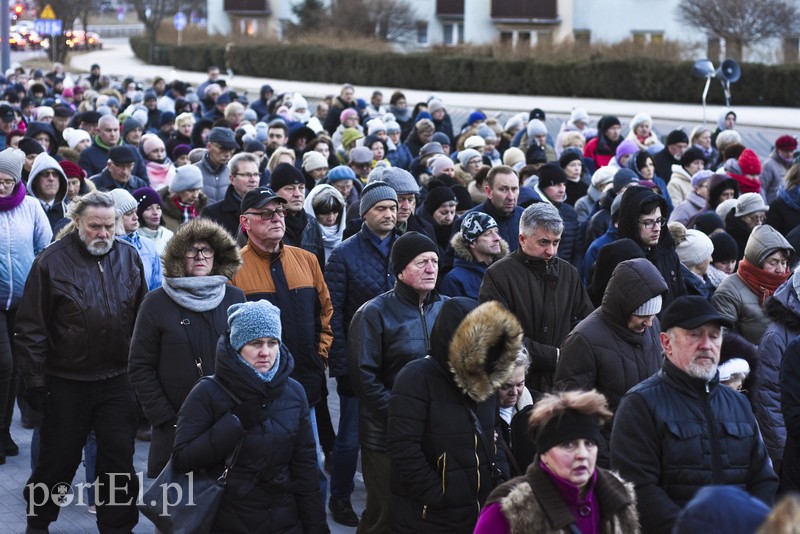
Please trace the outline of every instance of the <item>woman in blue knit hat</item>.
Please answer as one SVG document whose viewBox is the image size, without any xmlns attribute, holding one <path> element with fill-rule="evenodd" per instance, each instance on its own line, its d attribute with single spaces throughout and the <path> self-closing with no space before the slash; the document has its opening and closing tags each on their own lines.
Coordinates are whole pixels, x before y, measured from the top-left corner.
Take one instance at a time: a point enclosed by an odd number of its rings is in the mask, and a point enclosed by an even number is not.
<svg viewBox="0 0 800 534">
<path fill-rule="evenodd" d="M 185 472 L 203 468 L 216 475 L 223 473 L 226 460 L 241 441 L 241 448 L 227 477 L 227 484 L 211 532 L 242 532 L 329 533 L 319 483 L 315 440 L 312 431 L 307 400 L 301 385 L 290 377 L 294 364 L 291 354 L 281 342 L 280 310 L 265 300 L 231 305 L 228 309 L 229 332 L 220 338 L 217 350 L 214 380 L 202 380 L 193 389 L 182 406 L 178 416 L 173 461 L 176 468 Z M 239 397 L 234 399 L 220 384 Z"/>
</svg>

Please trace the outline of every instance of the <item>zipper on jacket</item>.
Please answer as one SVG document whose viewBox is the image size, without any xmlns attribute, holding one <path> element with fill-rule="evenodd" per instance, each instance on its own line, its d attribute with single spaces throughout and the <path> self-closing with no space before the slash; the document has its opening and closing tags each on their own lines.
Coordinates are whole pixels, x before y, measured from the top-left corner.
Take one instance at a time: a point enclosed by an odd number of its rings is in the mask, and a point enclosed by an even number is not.
<svg viewBox="0 0 800 534">
<path fill-rule="evenodd" d="M 479 498 L 481 486 L 481 475 L 480 471 L 481 467 L 480 460 L 478 452 L 478 441 L 479 437 L 475 432 L 477 432 L 477 428 L 473 434 L 474 441 L 473 445 L 476 461 L 476 476 L 477 480 L 476 495 L 476 507 L 479 514 L 481 509 Z"/>
<path fill-rule="evenodd" d="M 425 313 L 424 308 L 424 303 L 419 303 L 419 311 L 423 325 L 424 339 L 426 347 L 426 354 L 430 353 L 430 345 L 427 325 Z"/>
<path fill-rule="evenodd" d="M 714 421 L 711 410 L 709 406 L 709 399 L 710 389 L 707 381 L 705 387 L 706 394 L 703 398 L 703 407 L 705 415 L 709 425 L 709 430 L 711 442 L 711 451 L 713 484 L 719 484 L 723 483 L 723 475 L 721 462 L 720 458 L 719 441 L 718 433 L 714 425 Z"/>
<path fill-rule="evenodd" d="M 426 519 L 427 513 L 427 505 L 423 505 L 422 514 L 422 519 Z"/>
<path fill-rule="evenodd" d="M 437 469 L 441 469 L 442 485 L 442 495 L 446 495 L 446 451 L 437 459 Z"/>
</svg>

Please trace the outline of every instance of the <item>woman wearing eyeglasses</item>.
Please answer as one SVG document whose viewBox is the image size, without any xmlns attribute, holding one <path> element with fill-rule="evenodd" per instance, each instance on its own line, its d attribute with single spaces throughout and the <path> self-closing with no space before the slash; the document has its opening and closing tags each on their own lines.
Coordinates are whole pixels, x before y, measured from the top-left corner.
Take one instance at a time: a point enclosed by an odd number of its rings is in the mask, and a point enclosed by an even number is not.
<svg viewBox="0 0 800 534">
<path fill-rule="evenodd" d="M 52 240 L 52 230 L 40 202 L 35 198 L 26 194 L 26 188 L 21 177 L 25 154 L 20 150 L 10 148 L 0 152 L 0 240 L 3 244 L 4 253 L 0 255 L 0 337 L 0 464 L 5 463 L 6 456 L 18 455 L 18 448 L 10 436 L 10 427 L 16 395 L 17 369 L 12 352 L 15 315 L 27 276 L 35 257 Z"/>
<path fill-rule="evenodd" d="M 795 251 L 791 244 L 776 230 L 768 225 L 759 225 L 752 230 L 744 251 L 744 258 L 739 264 L 737 272 L 724 279 L 712 297 L 711 302 L 722 316 L 734 323 L 734 328 L 751 343 L 758 345 L 763 335 L 772 321 L 764 311 L 765 302 L 790 277 L 789 262 Z"/>
<path fill-rule="evenodd" d="M 147 477 L 156 477 L 166 464 L 172 451 L 177 413 L 198 378 L 214 372 L 214 356 L 218 340 L 227 327 L 226 311 L 230 305 L 245 301 L 244 292 L 228 283 L 239 269 L 241 258 L 235 242 L 221 226 L 201 217 L 181 226 L 167 245 L 163 254 L 163 287 L 150 292 L 143 302 L 136 320 L 129 359 L 129 376 L 146 415 L 153 427 L 148 462 Z"/>
</svg>

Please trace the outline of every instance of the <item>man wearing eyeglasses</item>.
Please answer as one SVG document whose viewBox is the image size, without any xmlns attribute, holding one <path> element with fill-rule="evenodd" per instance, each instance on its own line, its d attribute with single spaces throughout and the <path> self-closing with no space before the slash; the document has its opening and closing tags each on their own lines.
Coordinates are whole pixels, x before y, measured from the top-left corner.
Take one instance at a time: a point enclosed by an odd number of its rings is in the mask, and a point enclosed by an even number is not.
<svg viewBox="0 0 800 534">
<path fill-rule="evenodd" d="M 324 497 L 327 483 L 321 470 L 322 458 L 316 422 L 316 406 L 324 400 L 325 369 L 332 336 L 330 323 L 333 312 L 330 296 L 318 260 L 314 254 L 297 247 L 286 245 L 283 240 L 286 232 L 287 201 L 268 187 L 258 187 L 244 194 L 241 206 L 240 224 L 249 239 L 241 252 L 243 265 L 231 282 L 244 291 L 247 299 L 251 301 L 267 299 L 281 310 L 282 340 L 290 350 L 294 358 L 295 366 L 291 376 L 303 386 L 311 411 L 310 417 L 318 447 L 318 458 L 320 465 L 320 477 Z"/>
<path fill-rule="evenodd" d="M 90 178 L 99 191 L 110 191 L 117 188 L 121 188 L 131 192 L 142 187 L 147 187 L 147 183 L 140 177 L 132 174 L 137 160 L 134 149 L 127 145 L 116 146 L 110 150 L 106 167 L 103 171 L 95 175 Z"/>
<path fill-rule="evenodd" d="M 67 193 L 67 177 L 56 160 L 47 153 L 43 152 L 37 155 L 32 164 L 27 184 L 27 188 L 31 195 L 38 199 L 44 209 L 52 231 L 56 226 L 65 216 L 65 207 L 63 203 Z"/>
<path fill-rule="evenodd" d="M 194 164 L 201 170 L 203 177 L 203 191 L 211 203 L 217 202 L 223 199 L 230 183 L 230 177 L 228 163 L 239 146 L 235 139 L 234 133 L 230 128 L 222 127 L 213 127 L 207 137 L 206 154 L 201 160 Z"/>
<path fill-rule="evenodd" d="M 230 182 L 223 199 L 208 206 L 200 215 L 215 221 L 225 228 L 232 237 L 236 238 L 238 234 L 242 200 L 246 193 L 258 187 L 260 178 L 258 158 L 253 154 L 244 152 L 232 157 L 228 163 Z"/>
<path fill-rule="evenodd" d="M 685 295 L 687 291 L 674 243 L 666 227 L 668 211 L 665 198 L 647 188 L 635 185 L 625 190 L 621 200 L 618 218 L 618 229 L 619 239 L 630 238 L 641 248 L 646 258 L 654 264 L 666 282 L 669 290 L 664 294 L 663 310 L 676 298 Z"/>
</svg>

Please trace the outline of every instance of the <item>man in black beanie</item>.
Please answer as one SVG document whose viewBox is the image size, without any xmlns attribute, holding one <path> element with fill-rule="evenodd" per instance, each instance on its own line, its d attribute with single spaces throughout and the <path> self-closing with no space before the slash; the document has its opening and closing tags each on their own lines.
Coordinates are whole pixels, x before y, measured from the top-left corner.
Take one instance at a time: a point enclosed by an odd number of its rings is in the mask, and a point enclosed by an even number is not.
<svg viewBox="0 0 800 534">
<path fill-rule="evenodd" d="M 361 307 L 353 317 L 348 334 L 348 362 L 350 381 L 360 401 L 359 427 L 362 456 L 362 471 L 367 492 L 367 503 L 357 532 L 388 532 L 390 489 L 390 460 L 387 448 L 388 403 L 396 374 L 409 362 L 429 354 L 428 344 L 433 325 L 443 304 L 449 298 L 441 296 L 434 290 L 438 273 L 438 248 L 430 238 L 417 232 L 407 232 L 395 241 L 391 253 L 391 268 L 397 279 L 394 289 L 376 297 Z"/>
<path fill-rule="evenodd" d="M 584 249 L 581 228 L 576 211 L 570 204 L 566 203 L 566 193 L 567 175 L 558 162 L 544 164 L 538 171 L 539 182 L 534 188 L 541 201 L 549 203 L 556 207 L 562 220 L 564 227 L 557 256 L 573 265 L 579 271 L 583 266 Z"/>
<path fill-rule="evenodd" d="M 665 147 L 653 157 L 656 175 L 668 183 L 672 174 L 672 165 L 679 164 L 682 156 L 689 146 L 689 142 L 688 135 L 682 130 L 676 129 L 669 133 L 665 141 Z"/>
</svg>

